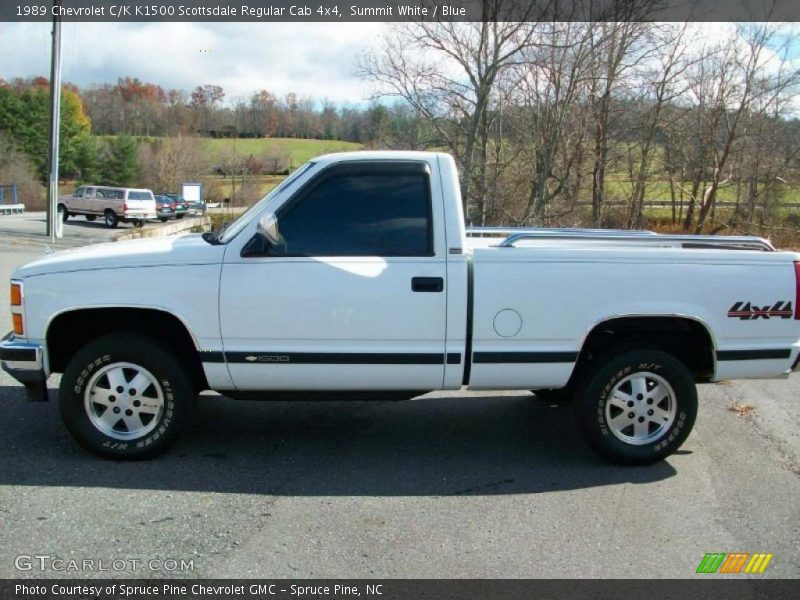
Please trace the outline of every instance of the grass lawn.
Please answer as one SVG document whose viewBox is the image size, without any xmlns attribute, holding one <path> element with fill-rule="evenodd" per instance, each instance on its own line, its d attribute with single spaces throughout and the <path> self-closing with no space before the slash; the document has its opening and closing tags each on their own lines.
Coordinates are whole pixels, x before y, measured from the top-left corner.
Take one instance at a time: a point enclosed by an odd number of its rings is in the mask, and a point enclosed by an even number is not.
<svg viewBox="0 0 800 600">
<path fill-rule="evenodd" d="M 356 143 L 333 140 L 320 140 L 285 138 L 233 139 L 208 139 L 204 140 L 208 148 L 209 155 L 216 159 L 224 153 L 229 151 L 235 147 L 236 154 L 243 156 L 253 155 L 257 157 L 272 148 L 279 148 L 288 152 L 291 159 L 292 166 L 296 167 L 319 155 L 336 152 L 352 151 L 361 149 L 362 145 Z"/>
<path fill-rule="evenodd" d="M 630 196 L 633 184 L 623 175 L 613 173 L 608 175 L 605 182 L 608 200 L 627 200 Z M 645 197 L 652 200 L 670 201 L 670 191 L 668 179 L 662 180 L 652 180 L 648 182 L 645 191 Z M 800 202 L 800 186 L 792 184 L 784 184 L 782 202 Z M 736 202 L 736 185 L 724 185 L 718 190 L 717 199 L 723 202 Z M 591 187 L 587 187 L 584 196 L 591 199 Z M 747 192 L 746 186 L 742 186 L 743 202 Z M 684 186 L 688 191 L 691 187 L 691 182 L 685 182 Z M 688 194 L 684 193 L 684 203 L 688 203 Z M 676 197 L 681 193 L 676 186 Z"/>
</svg>

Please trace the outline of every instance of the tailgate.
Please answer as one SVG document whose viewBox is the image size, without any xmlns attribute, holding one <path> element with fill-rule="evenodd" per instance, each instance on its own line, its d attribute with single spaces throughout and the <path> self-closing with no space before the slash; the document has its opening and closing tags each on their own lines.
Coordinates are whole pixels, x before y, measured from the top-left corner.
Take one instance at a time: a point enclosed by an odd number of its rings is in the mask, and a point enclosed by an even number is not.
<svg viewBox="0 0 800 600">
<path fill-rule="evenodd" d="M 125 202 L 128 212 L 137 212 L 156 213 L 156 203 L 154 198 L 150 192 L 138 192 L 130 191 Z"/>
</svg>

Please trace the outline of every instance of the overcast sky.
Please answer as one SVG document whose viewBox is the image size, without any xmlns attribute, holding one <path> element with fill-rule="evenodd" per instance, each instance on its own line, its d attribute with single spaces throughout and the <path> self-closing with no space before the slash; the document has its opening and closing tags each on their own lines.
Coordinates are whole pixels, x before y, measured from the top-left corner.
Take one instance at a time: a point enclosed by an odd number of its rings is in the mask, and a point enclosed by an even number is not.
<svg viewBox="0 0 800 600">
<path fill-rule="evenodd" d="M 229 100 L 238 96 L 246 96 L 259 89 L 266 89 L 278 95 L 293 92 L 320 100 L 326 98 L 337 102 L 356 103 L 366 100 L 370 91 L 367 85 L 353 74 L 358 55 L 379 36 L 382 23 L 229 23 L 64 23 L 62 27 L 62 44 L 63 80 L 83 87 L 96 83 L 115 82 L 120 76 L 131 76 L 169 88 L 191 90 L 197 85 L 214 83 L 223 87 Z M 49 77 L 51 24 L 40 23 L 0 23 L 0 79 L 41 75 Z"/>
<path fill-rule="evenodd" d="M 227 101 L 252 94 L 255 90 L 266 89 L 279 96 L 292 92 L 318 100 L 329 99 L 339 103 L 359 103 L 368 100 L 372 89 L 355 75 L 355 65 L 361 53 L 377 42 L 384 23 L 64 23 L 62 44 L 63 80 L 84 87 L 98 83 L 115 83 L 118 77 L 129 76 L 164 87 L 191 90 L 199 84 L 217 84 L 224 88 Z M 0 23 L 0 78 L 49 76 L 51 24 L 46 23 Z M 734 29 L 731 23 L 695 23 L 689 39 L 698 44 L 710 43 Z M 792 47 L 794 61 L 800 63 L 800 46 L 797 26 L 787 27 L 785 34 Z"/>
</svg>

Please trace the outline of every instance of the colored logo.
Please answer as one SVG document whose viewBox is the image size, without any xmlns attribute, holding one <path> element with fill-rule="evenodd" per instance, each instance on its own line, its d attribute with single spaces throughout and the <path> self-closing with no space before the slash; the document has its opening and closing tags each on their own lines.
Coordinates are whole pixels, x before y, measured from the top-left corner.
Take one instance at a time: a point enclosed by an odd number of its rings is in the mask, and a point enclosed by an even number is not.
<svg viewBox="0 0 800 600">
<path fill-rule="evenodd" d="M 713 574 L 711 573 L 728 574 L 737 574 L 741 573 L 750 574 L 763 573 L 766 569 L 774 554 L 760 553 L 707 553 L 701 561 L 695 573 Z"/>
</svg>

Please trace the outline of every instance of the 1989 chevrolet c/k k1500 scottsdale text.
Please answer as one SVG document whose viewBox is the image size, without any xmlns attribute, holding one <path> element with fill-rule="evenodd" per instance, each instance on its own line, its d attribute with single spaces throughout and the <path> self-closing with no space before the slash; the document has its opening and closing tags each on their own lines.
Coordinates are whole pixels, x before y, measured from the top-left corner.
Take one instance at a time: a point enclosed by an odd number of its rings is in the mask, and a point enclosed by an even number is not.
<svg viewBox="0 0 800 600">
<path fill-rule="evenodd" d="M 616 461 L 637 464 L 653 462 L 674 453 L 690 433 L 697 411 L 696 382 L 781 376 L 796 368 L 800 351 L 800 257 L 751 237 L 663 236 L 642 232 L 567 230 L 465 231 L 457 174 L 453 158 L 439 153 L 367 152 L 323 156 L 303 166 L 223 232 L 99 245 L 57 253 L 17 269 L 12 279 L 11 300 L 15 331 L 0 343 L 2 366 L 27 387 L 30 398 L 45 399 L 47 376 L 63 372 L 58 398 L 66 426 L 80 444 L 99 455 L 120 458 L 154 457 L 178 437 L 198 391 L 211 388 L 233 398 L 260 393 L 264 398 L 360 397 L 412 396 L 435 389 L 529 389 L 572 397 L 578 426 L 593 449 Z"/>
</svg>

